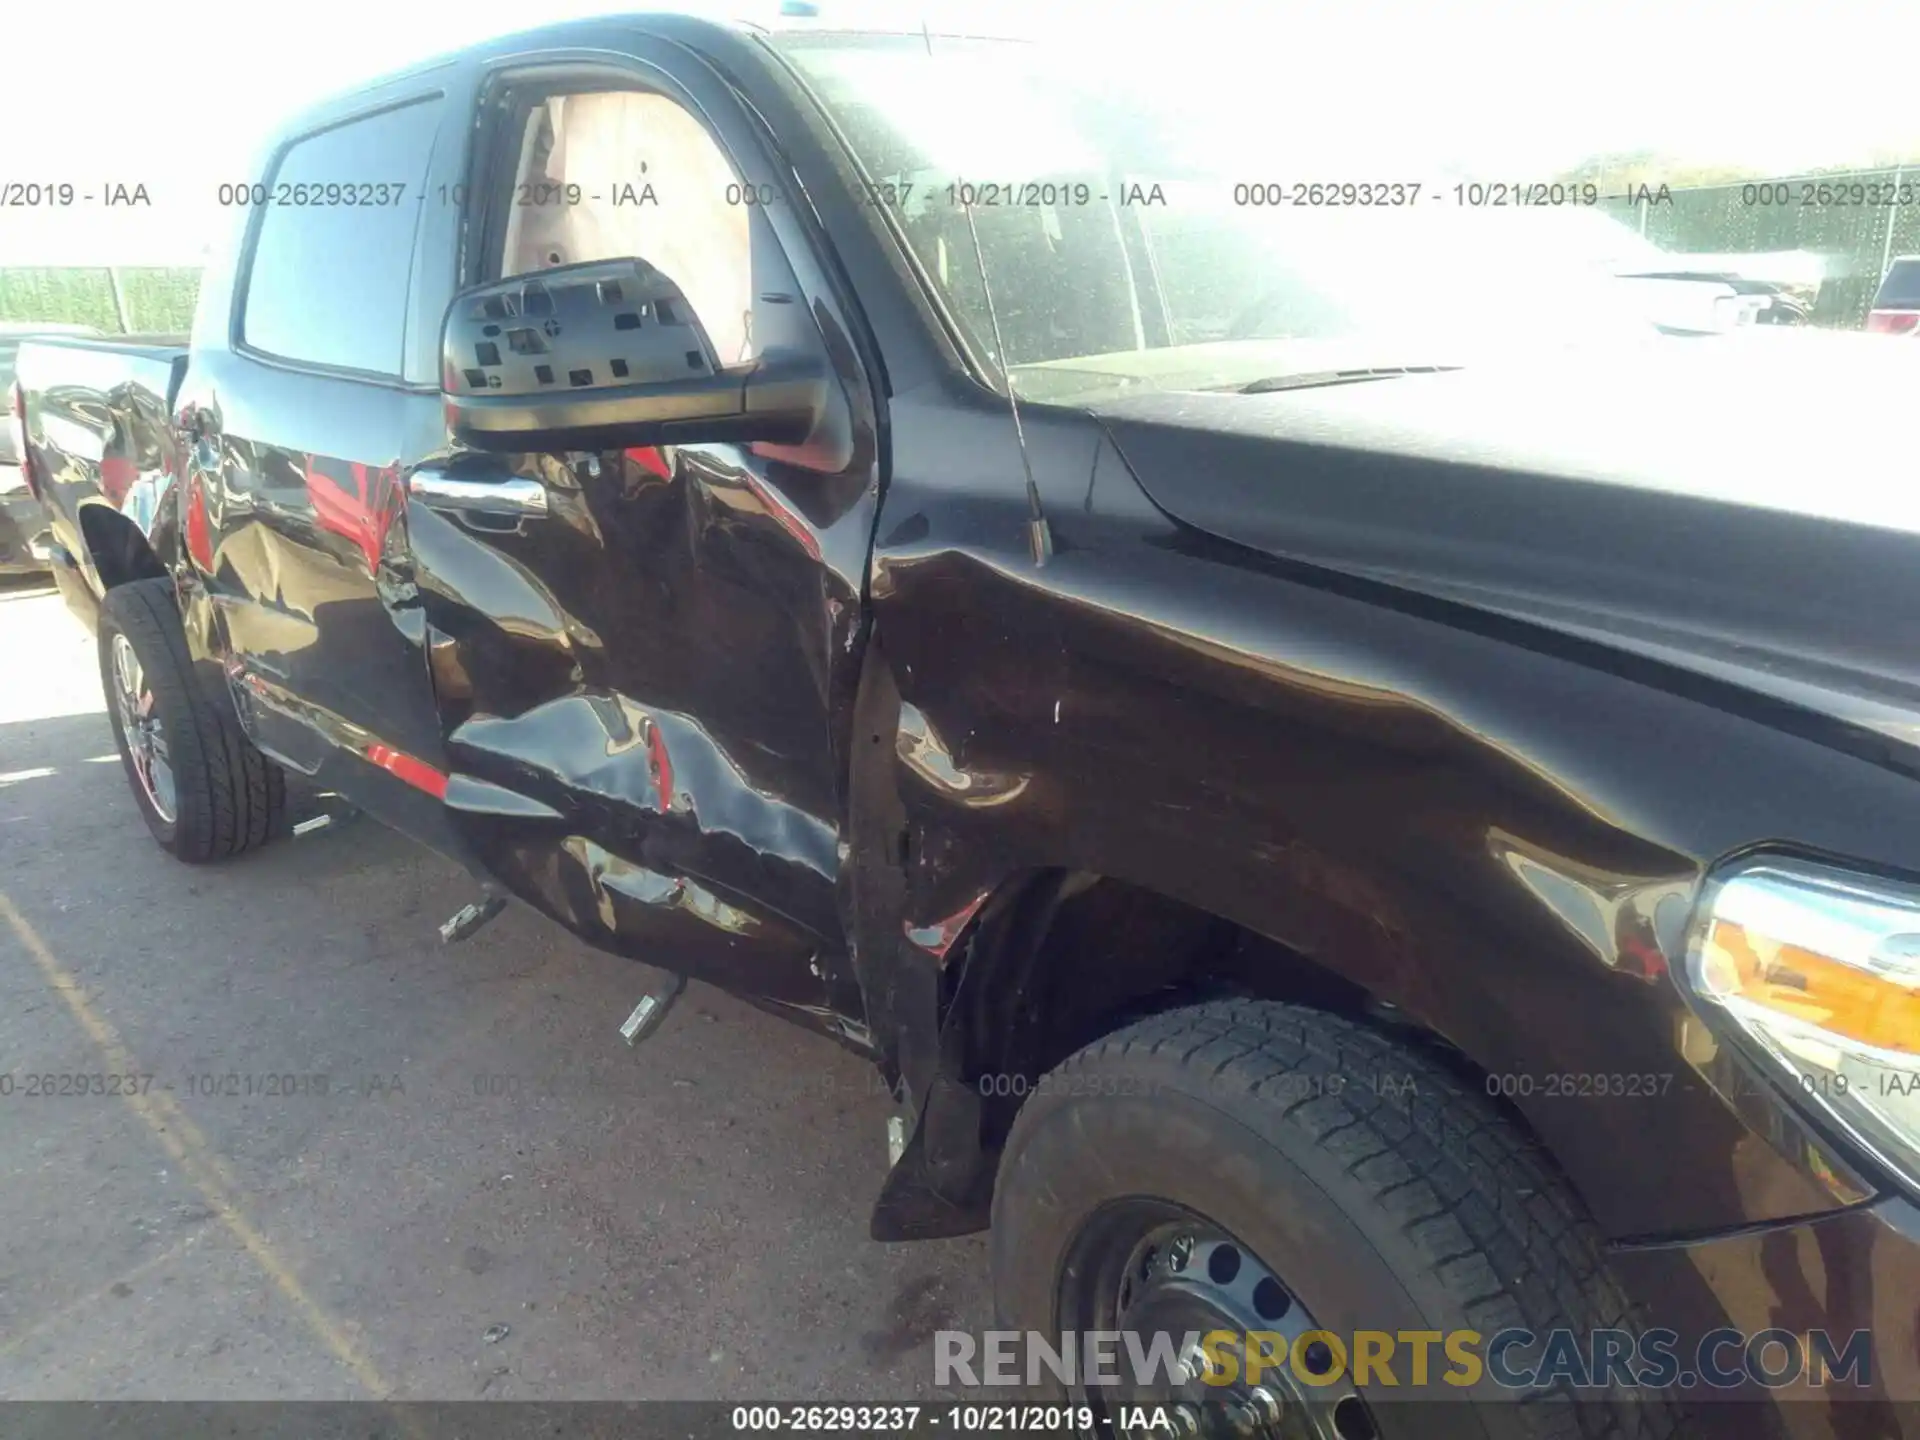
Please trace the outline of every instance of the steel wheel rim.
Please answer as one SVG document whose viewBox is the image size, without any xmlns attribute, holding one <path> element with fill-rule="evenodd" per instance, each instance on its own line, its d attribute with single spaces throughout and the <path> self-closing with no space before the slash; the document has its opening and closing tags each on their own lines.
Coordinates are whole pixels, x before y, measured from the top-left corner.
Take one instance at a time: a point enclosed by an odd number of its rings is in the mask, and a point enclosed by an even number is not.
<svg viewBox="0 0 1920 1440">
<path fill-rule="evenodd" d="M 1172 1202 L 1139 1198 L 1111 1204 L 1087 1220 L 1070 1247 L 1059 1287 L 1058 1312 L 1064 1330 L 1136 1332 L 1142 1351 L 1149 1351 L 1157 1333 L 1171 1333 L 1176 1351 L 1184 1334 L 1217 1330 L 1275 1332 L 1275 1349 L 1291 1352 L 1296 1338 L 1320 1328 L 1297 1296 L 1248 1247 L 1218 1225 Z M 1105 1415 L 1094 1433 L 1137 1440 L 1374 1440 L 1379 1429 L 1346 1370 L 1331 1384 L 1311 1385 L 1297 1378 L 1290 1363 L 1265 1372 L 1257 1385 L 1247 1384 L 1244 1364 L 1233 1384 L 1211 1385 L 1204 1378 L 1205 1356 L 1191 1352 L 1180 1356 L 1185 1368 L 1169 1377 L 1156 1370 L 1150 1386 L 1129 1379 L 1114 1391 L 1082 1389 L 1077 1399 Z M 1130 1428 L 1118 1422 L 1122 1407 L 1166 1408 L 1174 1428 Z"/>
<path fill-rule="evenodd" d="M 157 712 L 153 693 L 131 643 L 124 634 L 114 634 L 111 653 L 116 709 L 132 770 L 151 807 L 163 822 L 171 824 L 175 819 L 176 791 L 166 734 Z"/>
</svg>

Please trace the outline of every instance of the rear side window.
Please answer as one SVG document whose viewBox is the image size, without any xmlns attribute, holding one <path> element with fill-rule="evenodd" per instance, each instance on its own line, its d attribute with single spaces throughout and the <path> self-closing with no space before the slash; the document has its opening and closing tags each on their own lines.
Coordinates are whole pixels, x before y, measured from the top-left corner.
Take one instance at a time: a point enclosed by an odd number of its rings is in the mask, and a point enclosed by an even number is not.
<svg viewBox="0 0 1920 1440">
<path fill-rule="evenodd" d="M 305 363 L 389 375 L 401 374 L 410 271 L 426 176 L 442 106 L 439 96 L 346 122 L 293 143 L 255 198 L 262 209 L 244 300 L 242 335 L 247 346 L 269 355 Z"/>
<path fill-rule="evenodd" d="M 1895 260 L 1884 277 L 1875 299 L 1873 308 L 1920 309 L 1920 257 L 1907 257 Z"/>
</svg>

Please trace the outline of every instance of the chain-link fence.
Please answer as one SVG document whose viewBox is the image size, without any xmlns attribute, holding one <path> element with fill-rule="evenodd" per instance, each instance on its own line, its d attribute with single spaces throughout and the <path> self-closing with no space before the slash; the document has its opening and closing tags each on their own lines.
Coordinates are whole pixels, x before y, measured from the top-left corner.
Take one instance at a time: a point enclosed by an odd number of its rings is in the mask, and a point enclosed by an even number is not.
<svg viewBox="0 0 1920 1440">
<path fill-rule="evenodd" d="M 1607 201 L 1635 224 L 1649 240 L 1669 251 L 1712 253 L 1807 252 L 1821 257 L 1824 277 L 1812 316 L 1818 325 L 1860 329 L 1890 257 L 1920 252 L 1920 164 L 1903 168 L 1839 172 L 1670 190 L 1671 200 Z"/>
</svg>

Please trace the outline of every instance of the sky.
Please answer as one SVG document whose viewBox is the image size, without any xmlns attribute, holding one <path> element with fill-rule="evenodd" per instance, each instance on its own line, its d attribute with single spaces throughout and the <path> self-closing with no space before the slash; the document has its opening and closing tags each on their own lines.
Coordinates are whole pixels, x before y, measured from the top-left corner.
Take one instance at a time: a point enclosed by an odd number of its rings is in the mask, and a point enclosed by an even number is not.
<svg viewBox="0 0 1920 1440">
<path fill-rule="evenodd" d="M 1920 4 L 1907 0 L 1099 0 L 819 0 L 822 22 L 1031 34 L 1063 44 L 1063 63 L 1104 67 L 1162 93 L 1185 87 L 1233 133 L 1271 147 L 1280 179 L 1352 154 L 1417 172 L 1406 176 L 1327 174 L 1324 179 L 1413 178 L 1444 159 L 1483 179 L 1537 180 L 1596 152 L 1642 149 L 1787 173 L 1884 145 L 1920 144 L 1920 118 L 1909 85 L 1885 82 L 1884 57 L 1920 54 Z M 152 205 L 136 209 L 0 207 L 0 264 L 198 264 L 212 235 L 233 217 L 215 203 L 221 180 L 249 180 L 259 144 L 283 118 L 341 88 L 486 37 L 569 16 L 635 10 L 606 0 L 462 0 L 453 6 L 409 0 L 324 0 L 312 5 L 243 4 L 238 0 L 97 0 L 87 5 L 15 4 L 6 20 L 9 122 L 0 141 L 0 184 L 70 181 L 81 194 L 115 183 L 146 186 Z M 777 0 L 696 0 L 669 8 L 768 18 Z"/>
</svg>

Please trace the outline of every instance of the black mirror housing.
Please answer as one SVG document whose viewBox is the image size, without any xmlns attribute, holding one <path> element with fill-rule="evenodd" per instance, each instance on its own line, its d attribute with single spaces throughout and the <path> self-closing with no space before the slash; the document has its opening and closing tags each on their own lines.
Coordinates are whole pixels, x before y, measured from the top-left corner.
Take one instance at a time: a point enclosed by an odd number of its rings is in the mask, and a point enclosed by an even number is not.
<svg viewBox="0 0 1920 1440">
<path fill-rule="evenodd" d="M 827 369 L 812 357 L 774 351 L 747 365 L 725 368 L 678 284 L 643 259 L 626 258 L 571 265 L 485 284 L 460 292 L 451 303 L 443 327 L 442 388 L 455 440 L 483 451 L 555 451 L 725 441 L 798 443 L 812 431 L 828 403 Z"/>
</svg>

